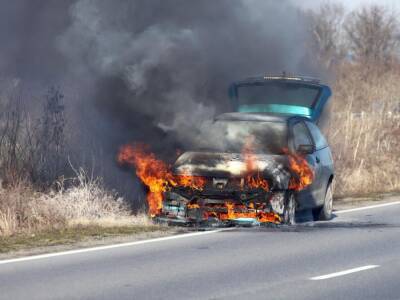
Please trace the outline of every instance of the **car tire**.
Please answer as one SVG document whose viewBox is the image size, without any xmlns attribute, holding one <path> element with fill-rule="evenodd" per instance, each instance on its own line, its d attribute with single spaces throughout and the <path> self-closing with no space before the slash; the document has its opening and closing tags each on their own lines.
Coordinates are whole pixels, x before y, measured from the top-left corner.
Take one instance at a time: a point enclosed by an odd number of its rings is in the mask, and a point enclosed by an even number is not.
<svg viewBox="0 0 400 300">
<path fill-rule="evenodd" d="M 333 203 L 333 190 L 331 182 L 327 187 L 323 207 L 321 208 L 319 213 L 318 220 L 324 221 L 332 219 Z"/>
<path fill-rule="evenodd" d="M 293 225 L 295 224 L 296 206 L 296 202 L 295 197 L 293 192 L 289 192 L 287 196 L 285 201 L 285 205 L 282 218 L 282 223 L 286 225 Z"/>
</svg>

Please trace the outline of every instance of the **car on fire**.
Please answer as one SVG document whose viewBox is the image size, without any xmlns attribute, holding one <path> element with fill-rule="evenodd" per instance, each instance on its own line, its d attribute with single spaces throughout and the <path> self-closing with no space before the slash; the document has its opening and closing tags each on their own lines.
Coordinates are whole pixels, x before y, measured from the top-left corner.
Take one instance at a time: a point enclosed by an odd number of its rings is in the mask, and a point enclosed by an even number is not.
<svg viewBox="0 0 400 300">
<path fill-rule="evenodd" d="M 273 223 L 295 224 L 296 211 L 311 210 L 318 221 L 331 219 L 333 202 L 332 195 L 334 172 L 331 152 L 326 140 L 317 125 L 324 107 L 331 94 L 330 88 L 313 79 L 301 77 L 288 77 L 284 75 L 253 78 L 235 83 L 229 88 L 234 112 L 225 113 L 219 116 L 206 128 L 209 141 L 204 147 L 183 153 L 176 161 L 172 170 L 174 176 L 186 178 L 191 184 L 174 184 L 164 194 L 162 209 L 157 217 L 170 223 L 199 224 L 250 224 Z"/>
</svg>

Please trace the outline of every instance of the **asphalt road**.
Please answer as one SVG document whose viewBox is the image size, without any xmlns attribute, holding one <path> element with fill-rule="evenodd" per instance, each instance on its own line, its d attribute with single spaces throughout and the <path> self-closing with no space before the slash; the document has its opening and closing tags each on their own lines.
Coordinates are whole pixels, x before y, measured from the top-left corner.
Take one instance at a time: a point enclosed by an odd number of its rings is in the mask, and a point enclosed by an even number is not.
<svg viewBox="0 0 400 300">
<path fill-rule="evenodd" d="M 79 253 L 69 253 L 54 257 L 43 257 L 35 260 L 0 262 L 0 299 L 282 299 L 400 299 L 400 205 L 384 207 L 340 214 L 330 222 L 300 224 L 290 228 L 257 228 L 237 229 L 188 237 Z"/>
</svg>

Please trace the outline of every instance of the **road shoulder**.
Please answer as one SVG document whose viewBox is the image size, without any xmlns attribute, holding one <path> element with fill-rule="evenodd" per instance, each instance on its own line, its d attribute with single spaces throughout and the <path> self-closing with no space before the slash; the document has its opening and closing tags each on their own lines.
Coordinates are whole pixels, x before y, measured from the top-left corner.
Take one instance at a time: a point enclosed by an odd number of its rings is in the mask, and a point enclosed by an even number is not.
<svg viewBox="0 0 400 300">
<path fill-rule="evenodd" d="M 106 228 L 85 226 L 44 232 L 28 235 L 20 235 L 3 238 L 0 238 L 0 260 L 35 255 L 86 248 L 109 245 L 131 242 L 180 234 L 188 231 L 183 228 L 178 228 L 153 225 L 155 226 L 144 226 L 110 227 Z"/>
<path fill-rule="evenodd" d="M 0 238 L 0 260 L 64 251 L 94 247 L 126 243 L 186 233 L 191 229 L 179 227 L 172 227 L 153 225 L 141 226 L 109 227 L 108 228 L 83 226 L 61 230 L 54 230 L 50 232 L 44 232 L 37 234 L 13 236 L 5 238 Z M 368 206 L 393 202 L 400 200 L 400 193 L 375 195 L 370 197 L 351 197 L 335 199 L 334 206 L 334 210 L 339 211 Z"/>
<path fill-rule="evenodd" d="M 387 193 L 385 194 L 376 194 L 368 196 L 362 196 L 346 197 L 334 199 L 334 211 L 346 210 L 361 207 L 371 206 L 375 205 L 388 203 L 400 200 L 400 193 Z"/>
</svg>

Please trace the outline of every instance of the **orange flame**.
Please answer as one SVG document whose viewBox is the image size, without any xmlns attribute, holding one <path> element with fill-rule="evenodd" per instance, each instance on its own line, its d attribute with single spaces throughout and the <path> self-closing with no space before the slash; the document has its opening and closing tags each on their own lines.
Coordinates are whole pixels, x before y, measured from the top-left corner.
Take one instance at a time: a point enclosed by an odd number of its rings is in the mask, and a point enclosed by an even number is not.
<svg viewBox="0 0 400 300">
<path fill-rule="evenodd" d="M 168 182 L 172 176 L 167 165 L 162 161 L 157 159 L 153 153 L 148 153 L 145 145 L 140 144 L 135 146 L 127 145 L 121 147 L 117 159 L 119 163 L 126 163 L 136 167 L 136 174 L 140 179 L 149 189 L 147 197 L 149 208 L 149 214 L 153 216 L 158 214 L 162 208 L 162 193 L 167 190 Z"/>
<path fill-rule="evenodd" d="M 178 175 L 174 177 L 172 178 L 174 179 L 170 179 L 169 183 L 173 186 L 178 186 L 191 188 L 197 190 L 202 190 L 204 186 L 206 183 L 206 179 L 202 177 L 198 176 L 186 175 Z"/>
<path fill-rule="evenodd" d="M 135 145 L 128 145 L 122 146 L 118 154 L 117 161 L 122 164 L 125 163 L 135 167 L 136 171 L 136 174 L 144 184 L 148 187 L 149 191 L 147 197 L 149 208 L 149 215 L 154 216 L 160 214 L 162 208 L 163 194 L 164 192 L 168 191 L 171 186 L 179 186 L 192 188 L 200 191 L 204 186 L 206 182 L 205 178 L 194 176 L 184 175 L 178 176 L 174 176 L 170 170 L 170 167 L 164 162 L 156 158 L 154 154 L 149 152 L 147 146 L 142 144 L 137 144 Z"/>
<path fill-rule="evenodd" d="M 242 155 L 245 162 L 246 170 L 245 185 L 251 188 L 261 188 L 265 190 L 265 191 L 269 191 L 269 182 L 260 176 L 260 171 L 257 165 L 257 159 L 254 153 L 254 147 L 253 145 L 254 141 L 254 137 L 252 136 L 246 139 L 246 141 L 242 150 Z"/>
<path fill-rule="evenodd" d="M 284 152 L 288 155 L 290 168 L 293 173 L 296 176 L 292 176 L 289 182 L 289 189 L 294 189 L 292 190 L 298 191 L 302 190 L 308 186 L 313 182 L 314 178 L 314 172 L 313 170 L 305 158 L 297 154 L 289 153 L 287 149 L 284 149 Z"/>
<path fill-rule="evenodd" d="M 242 204 L 236 204 L 228 200 L 222 205 L 217 205 L 213 208 L 219 208 L 219 210 L 213 211 L 207 211 L 203 214 L 205 219 L 212 218 L 217 218 L 222 221 L 230 220 L 234 220 L 240 218 L 251 218 L 257 220 L 262 223 L 275 223 L 277 224 L 281 222 L 281 219 L 279 215 L 273 212 L 266 212 L 262 211 L 264 204 L 257 204 L 257 209 L 254 208 L 254 203 L 250 203 L 247 207 Z M 196 205 L 191 205 L 190 209 L 200 208 L 200 206 Z M 222 207 L 226 209 L 226 212 L 221 212 Z"/>
</svg>

